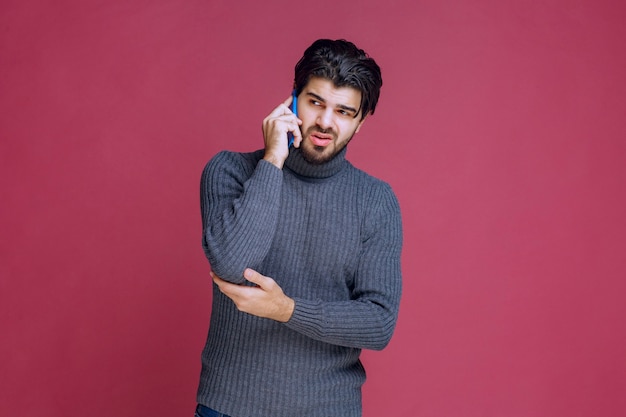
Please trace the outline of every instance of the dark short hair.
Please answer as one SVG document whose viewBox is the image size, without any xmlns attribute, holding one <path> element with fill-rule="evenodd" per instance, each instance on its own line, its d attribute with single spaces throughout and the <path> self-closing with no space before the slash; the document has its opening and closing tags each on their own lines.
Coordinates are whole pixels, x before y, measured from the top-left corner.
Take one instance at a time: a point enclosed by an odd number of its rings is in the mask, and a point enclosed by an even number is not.
<svg viewBox="0 0 626 417">
<path fill-rule="evenodd" d="M 338 40 L 319 39 L 306 49 L 304 54 L 295 67 L 294 87 L 298 96 L 312 77 L 318 77 L 330 80 L 337 88 L 344 87 L 350 87 L 361 91 L 361 100 L 359 112 L 362 120 L 368 113 L 373 114 L 378 101 L 382 84 L 381 70 L 374 60 L 363 51 L 350 42 L 342 39 Z"/>
</svg>

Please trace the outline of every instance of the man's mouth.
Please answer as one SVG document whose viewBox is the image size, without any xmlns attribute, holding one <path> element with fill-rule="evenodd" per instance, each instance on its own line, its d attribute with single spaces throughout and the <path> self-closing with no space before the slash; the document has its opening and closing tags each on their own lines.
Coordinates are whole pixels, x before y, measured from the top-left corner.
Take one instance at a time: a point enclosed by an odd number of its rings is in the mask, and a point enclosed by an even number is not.
<svg viewBox="0 0 626 417">
<path fill-rule="evenodd" d="M 327 134 L 315 131 L 317 132 L 311 132 L 310 137 L 311 141 L 315 146 L 319 146 L 324 147 L 328 145 L 332 142 L 333 138 L 332 134 Z"/>
</svg>

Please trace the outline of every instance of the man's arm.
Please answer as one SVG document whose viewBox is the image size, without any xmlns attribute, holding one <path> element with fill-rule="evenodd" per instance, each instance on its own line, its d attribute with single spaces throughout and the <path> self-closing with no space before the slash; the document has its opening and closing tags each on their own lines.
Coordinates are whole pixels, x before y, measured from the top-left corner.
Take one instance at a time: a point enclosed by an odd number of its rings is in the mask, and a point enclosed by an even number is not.
<svg viewBox="0 0 626 417">
<path fill-rule="evenodd" d="M 239 310 L 251 314 L 283 322 L 289 327 L 314 339 L 338 345 L 379 350 L 384 348 L 390 340 L 396 323 L 401 292 L 400 254 L 402 243 L 401 219 L 398 204 L 390 189 L 386 188 L 388 194 L 383 198 L 377 199 L 379 206 L 375 209 L 376 213 L 367 224 L 351 300 L 331 302 L 298 298 L 289 298 L 271 278 L 263 276 L 252 270 L 246 270 L 246 276 L 256 287 L 231 285 L 214 276 L 215 282 L 223 293 L 233 300 Z"/>
<path fill-rule="evenodd" d="M 272 165 L 261 159 L 262 151 L 251 154 L 239 154 L 228 152 L 219 153 L 208 163 L 203 172 L 201 183 L 201 206 L 203 229 L 203 248 L 213 271 L 225 280 L 240 283 L 244 282 L 243 273 L 247 267 L 258 265 L 264 258 L 269 250 L 276 228 L 280 203 L 280 192 L 282 185 L 282 172 Z"/>
<path fill-rule="evenodd" d="M 302 138 L 298 127 L 301 122 L 288 108 L 292 96 L 275 108 L 263 121 L 264 151 L 260 160 L 260 154 L 240 154 L 224 152 L 217 155 L 208 163 L 202 175 L 201 186 L 201 207 L 203 226 L 203 248 L 212 268 L 219 276 L 228 281 L 238 283 L 244 282 L 243 273 L 245 269 L 259 264 L 267 254 L 275 232 L 280 202 L 280 192 L 282 184 L 282 166 L 288 154 L 287 139 L 287 132 L 294 133 L 294 146 L 299 146 Z"/>
<path fill-rule="evenodd" d="M 286 322 L 291 318 L 295 305 L 294 300 L 285 295 L 280 287 L 272 278 L 264 276 L 257 272 L 249 268 L 244 271 L 244 276 L 246 280 L 255 285 L 251 286 L 233 284 L 223 280 L 211 273 L 212 278 L 222 293 L 223 293 L 233 301 L 238 310 L 260 317 L 267 318 L 281 322 Z"/>
<path fill-rule="evenodd" d="M 365 221 L 361 249 L 351 294 L 351 300 L 328 302 L 321 300 L 309 300 L 294 298 L 295 308 L 287 326 L 314 339 L 344 346 L 377 350 L 383 349 L 390 341 L 397 321 L 402 285 L 400 257 L 402 245 L 402 229 L 400 209 L 396 198 L 389 186 L 375 188 L 370 200 L 369 213 Z"/>
</svg>

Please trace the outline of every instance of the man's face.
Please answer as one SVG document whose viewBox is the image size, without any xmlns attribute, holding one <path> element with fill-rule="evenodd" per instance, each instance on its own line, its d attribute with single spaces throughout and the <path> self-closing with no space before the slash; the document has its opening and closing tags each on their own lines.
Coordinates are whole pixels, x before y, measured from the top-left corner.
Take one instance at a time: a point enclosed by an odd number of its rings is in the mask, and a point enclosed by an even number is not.
<svg viewBox="0 0 626 417">
<path fill-rule="evenodd" d="M 346 146 L 353 136 L 360 128 L 364 120 L 358 112 L 360 107 L 361 95 L 360 91 L 350 87 L 336 88 L 332 82 L 324 78 L 312 77 L 298 97 L 298 116 L 302 121 L 301 129 L 303 140 L 300 147 L 304 157 L 310 163 L 319 164 L 329 161 Z"/>
</svg>

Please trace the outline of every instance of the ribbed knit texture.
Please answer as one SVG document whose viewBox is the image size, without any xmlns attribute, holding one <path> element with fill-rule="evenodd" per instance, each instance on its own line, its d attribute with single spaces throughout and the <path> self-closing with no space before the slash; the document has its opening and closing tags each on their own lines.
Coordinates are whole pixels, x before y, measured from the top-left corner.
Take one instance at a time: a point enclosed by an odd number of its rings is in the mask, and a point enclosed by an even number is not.
<svg viewBox="0 0 626 417">
<path fill-rule="evenodd" d="M 263 159 L 263 151 L 242 154 L 230 152 L 219 153 L 206 166 L 201 181 L 201 207 L 203 219 L 203 246 L 212 269 L 218 276 L 235 283 L 244 283 L 243 272 L 247 266 L 274 279 L 295 302 L 295 312 L 287 324 L 242 313 L 214 286 L 212 312 L 209 333 L 202 355 L 202 368 L 197 402 L 234 417 L 361 417 L 361 387 L 365 380 L 365 372 L 359 359 L 361 349 L 382 349 L 390 341 L 396 322 L 401 291 L 400 255 L 402 242 L 401 217 L 397 200 L 389 185 L 352 166 L 345 158 L 345 149 L 328 163 L 316 166 L 306 162 L 298 149 L 292 149 L 282 171 Z"/>
</svg>

